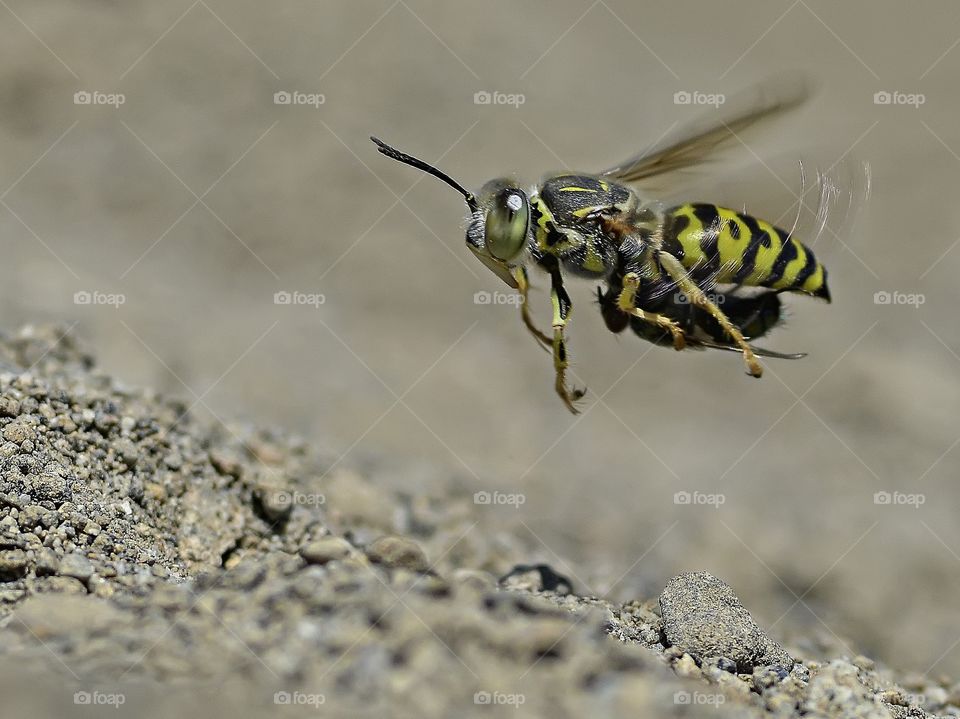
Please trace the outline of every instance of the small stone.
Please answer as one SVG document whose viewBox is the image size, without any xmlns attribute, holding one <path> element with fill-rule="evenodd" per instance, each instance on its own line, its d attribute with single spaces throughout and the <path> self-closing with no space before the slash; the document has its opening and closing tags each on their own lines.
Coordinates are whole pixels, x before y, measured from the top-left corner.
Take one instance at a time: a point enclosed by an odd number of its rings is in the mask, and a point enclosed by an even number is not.
<svg viewBox="0 0 960 719">
<path fill-rule="evenodd" d="M 726 657 L 719 657 L 717 660 L 717 667 L 722 671 L 732 674 L 737 674 L 737 666 L 735 662 Z"/>
<path fill-rule="evenodd" d="M 41 518 L 47 511 L 38 505 L 29 505 L 23 509 L 18 518 L 18 521 L 21 528 L 26 529 L 32 528 L 40 524 Z"/>
<path fill-rule="evenodd" d="M 339 537 L 331 536 L 312 541 L 301 547 L 299 552 L 301 557 L 310 564 L 323 564 L 345 558 L 351 553 L 352 547 L 347 541 Z"/>
<path fill-rule="evenodd" d="M 660 596 L 660 604 L 666 640 L 697 658 L 726 657 L 734 661 L 739 670 L 750 673 L 755 666 L 775 664 L 792 667 L 793 660 L 780 645 L 768 638 L 726 583 L 705 571 L 678 575 L 669 581 Z"/>
<path fill-rule="evenodd" d="M 129 438 L 124 438 L 117 442 L 115 451 L 119 454 L 121 460 L 127 467 L 132 469 L 136 466 L 139 456 L 139 452 L 137 446 Z"/>
<path fill-rule="evenodd" d="M 277 487 L 262 484 L 258 489 L 257 494 L 264 517 L 271 523 L 279 523 L 285 521 L 291 514 L 293 507 L 293 496 L 291 492 Z"/>
<path fill-rule="evenodd" d="M 58 572 L 59 566 L 59 560 L 55 552 L 48 548 L 43 548 L 38 555 L 35 569 L 37 576 L 45 576 L 54 575 Z"/>
<path fill-rule="evenodd" d="M 425 555 L 420 547 L 413 541 L 403 537 L 393 536 L 384 536 L 374 541 L 367 549 L 367 555 L 370 561 L 392 568 L 402 568 L 422 572 L 430 569 Z"/>
<path fill-rule="evenodd" d="M 2 435 L 5 439 L 19 445 L 26 441 L 35 439 L 36 434 L 35 430 L 25 423 L 15 421 L 6 425 L 3 430 Z"/>
<path fill-rule="evenodd" d="M 553 570 L 549 565 L 543 564 L 535 565 L 516 565 L 498 581 L 505 588 L 535 592 L 550 591 L 565 595 L 572 593 L 572 584 L 569 579 Z"/>
<path fill-rule="evenodd" d="M 221 475 L 230 476 L 237 479 L 241 478 L 242 470 L 242 465 L 238 458 L 232 454 L 220 449 L 215 449 L 210 452 L 210 460 L 214 467 Z"/>
<path fill-rule="evenodd" d="M 20 549 L 12 549 L 14 550 L 0 551 L 0 581 L 12 581 L 20 578 L 24 576 L 27 570 L 27 557 L 25 552 Z"/>
<path fill-rule="evenodd" d="M 678 660 L 673 663 L 672 668 L 677 675 L 683 678 L 694 678 L 699 677 L 703 674 L 691 655 L 684 653 Z"/>
<path fill-rule="evenodd" d="M 87 582 L 93 574 L 93 566 L 89 559 L 80 554 L 68 554 L 61 559 L 59 567 L 59 573 L 61 576 L 72 577 L 82 582 Z"/>
<path fill-rule="evenodd" d="M 11 417 L 15 417 L 19 415 L 20 411 L 20 403 L 15 399 L 5 396 L 0 398 L 0 416 Z"/>
<path fill-rule="evenodd" d="M 86 523 L 83 530 L 83 533 L 92 537 L 98 536 L 102 530 L 101 525 L 96 522 L 91 520 Z"/>
</svg>

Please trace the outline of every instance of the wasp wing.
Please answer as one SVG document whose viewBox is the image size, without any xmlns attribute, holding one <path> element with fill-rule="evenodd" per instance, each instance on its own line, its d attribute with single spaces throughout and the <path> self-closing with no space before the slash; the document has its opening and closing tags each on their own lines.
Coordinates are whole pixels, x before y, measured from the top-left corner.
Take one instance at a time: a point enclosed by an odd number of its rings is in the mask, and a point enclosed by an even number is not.
<svg viewBox="0 0 960 719">
<path fill-rule="evenodd" d="M 678 128 L 672 127 L 663 137 L 648 148 L 598 174 L 626 183 L 641 182 L 647 179 L 694 167 L 735 139 L 745 130 L 762 120 L 776 116 L 801 104 L 810 94 L 808 82 L 800 75 L 778 75 L 732 97 L 716 109 Z"/>
</svg>

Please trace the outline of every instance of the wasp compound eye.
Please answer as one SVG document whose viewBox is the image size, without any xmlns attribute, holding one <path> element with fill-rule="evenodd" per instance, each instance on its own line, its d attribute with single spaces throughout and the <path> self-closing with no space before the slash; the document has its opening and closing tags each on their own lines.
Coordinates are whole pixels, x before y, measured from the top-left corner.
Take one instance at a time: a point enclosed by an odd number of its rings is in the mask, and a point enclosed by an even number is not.
<svg viewBox="0 0 960 719">
<path fill-rule="evenodd" d="M 504 261 L 509 261 L 518 255 L 525 245 L 528 231 L 530 215 L 529 203 L 525 194 L 520 190 L 513 188 L 505 188 L 495 194 L 489 206 L 485 226 L 485 248 L 492 257 Z"/>
</svg>

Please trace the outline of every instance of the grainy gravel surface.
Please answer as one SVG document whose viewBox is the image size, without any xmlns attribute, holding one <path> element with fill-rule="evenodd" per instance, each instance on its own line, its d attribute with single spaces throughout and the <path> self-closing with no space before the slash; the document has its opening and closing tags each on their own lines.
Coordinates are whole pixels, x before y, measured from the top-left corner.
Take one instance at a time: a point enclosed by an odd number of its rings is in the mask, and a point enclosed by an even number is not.
<svg viewBox="0 0 960 719">
<path fill-rule="evenodd" d="M 291 716 L 348 715 L 487 716 L 496 714 L 570 716 L 916 717 L 960 714 L 960 684 L 896 675 L 865 657 L 845 656 L 841 640 L 828 635 L 773 638 L 758 625 L 727 584 L 705 571 L 668 580 L 661 595 L 620 604 L 579 594 L 576 583 L 548 565 L 528 563 L 533 549 L 505 526 L 488 526 L 465 490 L 452 482 L 446 495 L 403 495 L 378 487 L 375 467 L 330 469 L 329 460 L 281 434 L 242 427 L 216 429 L 195 422 L 188 408 L 97 374 L 91 359 L 61 327 L 26 328 L 0 342 L 0 359 L 10 370 L 0 375 L 0 702 L 3 716 Z"/>
</svg>

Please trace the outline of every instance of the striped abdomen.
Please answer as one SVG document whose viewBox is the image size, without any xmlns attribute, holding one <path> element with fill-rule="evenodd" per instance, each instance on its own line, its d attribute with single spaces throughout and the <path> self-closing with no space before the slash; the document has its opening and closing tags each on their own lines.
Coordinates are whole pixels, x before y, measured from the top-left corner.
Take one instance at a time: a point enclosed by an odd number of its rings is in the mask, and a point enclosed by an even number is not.
<svg viewBox="0 0 960 719">
<path fill-rule="evenodd" d="M 757 218 L 712 204 L 692 203 L 678 206 L 667 211 L 663 250 L 677 257 L 686 268 L 699 277 L 713 276 L 719 283 L 767 287 L 779 290 L 802 292 L 829 300 L 830 296 L 826 281 L 826 271 L 812 251 L 785 231 Z"/>
</svg>

